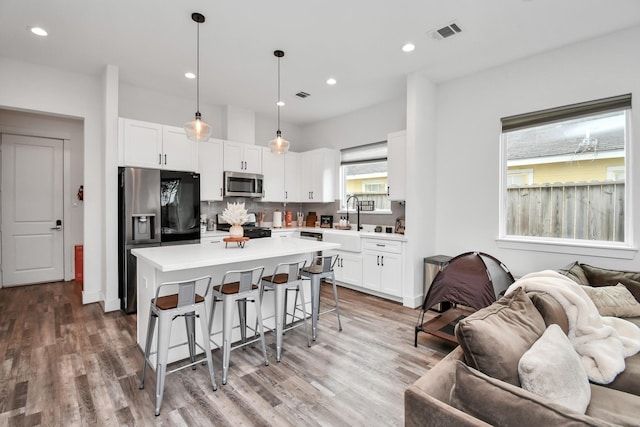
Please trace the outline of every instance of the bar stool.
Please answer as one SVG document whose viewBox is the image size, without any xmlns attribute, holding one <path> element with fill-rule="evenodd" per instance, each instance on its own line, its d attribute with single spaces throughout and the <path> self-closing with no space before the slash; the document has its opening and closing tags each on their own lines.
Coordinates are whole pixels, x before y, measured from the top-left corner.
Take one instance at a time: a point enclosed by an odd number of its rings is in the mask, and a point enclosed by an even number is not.
<svg viewBox="0 0 640 427">
<path fill-rule="evenodd" d="M 204 351 L 213 391 L 217 390 L 214 375 L 212 358 L 209 340 L 209 325 L 207 321 L 206 304 L 205 299 L 210 290 L 211 280 L 210 275 L 188 281 L 163 283 L 157 287 L 155 298 L 151 300 L 144 361 L 139 389 L 143 389 L 147 365 L 151 363 L 149 358 L 151 354 L 156 354 L 156 399 L 155 416 L 159 415 L 163 397 L 165 379 L 166 375 L 191 366 L 194 370 L 199 362 L 195 356 L 195 347 L 197 346 Z M 166 371 L 169 349 L 184 345 L 184 342 L 170 347 L 170 338 L 172 322 L 178 317 L 184 317 L 186 326 L 190 363 L 170 371 Z M 200 319 L 203 341 L 203 347 L 196 343 L 195 336 L 195 317 Z M 159 320 L 158 325 L 157 348 L 156 352 L 151 352 L 156 320 Z M 197 284 L 206 282 L 206 288 L 203 296 L 197 293 Z M 177 289 L 177 293 L 166 294 L 170 288 Z M 166 295 L 160 296 L 161 292 Z"/>
<path fill-rule="evenodd" d="M 301 278 L 310 280 L 311 287 L 312 311 L 312 337 L 315 342 L 317 336 L 317 325 L 320 314 L 324 314 L 330 312 L 335 311 L 338 319 L 338 330 L 342 332 L 339 309 L 337 288 L 334 271 L 334 266 L 338 258 L 338 255 L 326 256 L 322 255 L 314 257 L 310 265 L 300 270 Z M 320 290 L 321 280 L 330 278 L 333 287 L 334 299 L 334 304 L 332 308 L 321 313 L 319 312 L 320 306 Z"/>
<path fill-rule="evenodd" d="M 222 333 L 223 337 L 222 347 L 210 339 L 214 344 L 223 351 L 223 367 L 222 384 L 226 385 L 231 350 L 239 348 L 255 342 L 259 339 L 261 343 L 265 366 L 269 364 L 266 351 L 261 310 L 261 279 L 265 267 L 259 267 L 249 270 L 228 271 L 224 274 L 221 284 L 213 287 L 212 293 L 213 299 L 209 327 L 211 329 L 217 303 L 223 302 L 223 319 L 222 330 L 211 335 Z M 255 302 L 255 307 L 259 336 L 247 341 L 246 336 L 247 325 L 246 318 L 246 302 Z M 232 346 L 232 338 L 234 307 L 234 303 L 238 304 L 239 325 L 241 336 L 241 343 Z M 258 333 L 254 329 L 254 336 Z"/>
<path fill-rule="evenodd" d="M 292 324 L 297 320 L 303 320 L 307 342 L 307 346 L 311 347 L 307 324 L 307 315 L 306 306 L 302 281 L 300 274 L 301 269 L 305 267 L 306 260 L 290 263 L 282 263 L 277 265 L 272 276 L 263 277 L 261 295 L 266 291 L 274 291 L 275 316 L 276 332 L 276 359 L 279 363 L 281 359 L 282 341 L 282 333 L 301 325 L 295 325 L 285 328 L 287 312 L 287 292 L 291 290 L 296 290 L 296 303 L 294 304 L 292 316 Z M 297 295 L 299 291 L 301 299 L 301 309 L 297 304 Z M 302 310 L 302 317 L 296 317 L 296 311 Z"/>
</svg>

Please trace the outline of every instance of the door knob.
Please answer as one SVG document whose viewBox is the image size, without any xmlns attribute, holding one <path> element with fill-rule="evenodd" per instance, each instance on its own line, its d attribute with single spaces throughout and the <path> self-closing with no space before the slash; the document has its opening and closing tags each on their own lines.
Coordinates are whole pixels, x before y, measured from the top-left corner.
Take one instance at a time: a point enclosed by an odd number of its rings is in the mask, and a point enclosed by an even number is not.
<svg viewBox="0 0 640 427">
<path fill-rule="evenodd" d="M 58 219 L 57 221 L 56 219 L 56 226 L 51 228 L 51 230 L 55 230 L 59 231 L 62 230 L 62 221 Z"/>
</svg>

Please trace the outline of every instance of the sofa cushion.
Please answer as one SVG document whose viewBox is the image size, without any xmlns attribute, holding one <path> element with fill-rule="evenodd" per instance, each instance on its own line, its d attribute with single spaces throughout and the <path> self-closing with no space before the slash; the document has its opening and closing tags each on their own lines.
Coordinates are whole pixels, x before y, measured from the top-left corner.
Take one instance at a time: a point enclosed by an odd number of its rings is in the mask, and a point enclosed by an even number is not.
<svg viewBox="0 0 640 427">
<path fill-rule="evenodd" d="M 591 398 L 590 387 L 588 377 L 579 357 L 567 336 L 557 324 L 551 324 L 543 334 L 521 358 L 518 365 L 519 376 L 522 388 L 575 411 L 584 414 Z"/>
<path fill-rule="evenodd" d="M 583 269 L 580 264 L 576 261 L 568 266 L 561 269 L 560 268 L 560 272 L 573 280 L 577 283 L 583 285 L 588 285 L 589 281 Z"/>
<path fill-rule="evenodd" d="M 519 386 L 518 363 L 521 357 L 542 334 L 546 328 L 544 320 L 522 288 L 518 288 L 511 293 L 495 302 L 491 305 L 476 312 L 456 324 L 455 333 L 458 342 L 463 349 L 466 362 L 472 367 L 494 378 Z"/>
<path fill-rule="evenodd" d="M 607 421 L 622 426 L 636 426 L 640 425 L 639 415 L 640 401 L 640 397 L 635 395 L 608 388 L 600 385 L 591 384 L 591 391 L 592 398 L 586 414 L 591 417 Z"/>
<path fill-rule="evenodd" d="M 488 376 L 458 361 L 456 368 L 456 382 L 451 393 L 450 405 L 495 426 L 508 426 L 521 427 L 525 425 L 546 426 L 574 426 L 578 425 L 595 426 L 609 426 L 613 425 L 604 421 L 570 410 L 563 406 L 550 401 L 526 390 Z"/>
<path fill-rule="evenodd" d="M 619 270 L 613 270 L 595 267 L 585 264 L 580 264 L 589 282 L 583 285 L 600 286 L 614 286 L 618 283 L 625 285 L 634 296 L 637 301 L 640 301 L 640 272 L 623 271 Z"/>
<path fill-rule="evenodd" d="M 568 318 L 564 309 L 560 303 L 548 293 L 539 291 L 529 291 L 527 294 L 536 308 L 542 316 L 547 327 L 552 324 L 557 324 L 565 334 L 568 334 L 569 328 Z"/>
<path fill-rule="evenodd" d="M 598 287 L 582 286 L 583 289 L 594 303 L 598 311 L 601 316 L 630 317 L 635 317 L 640 316 L 640 304 L 623 284 L 619 283 L 615 286 L 604 286 Z"/>
<path fill-rule="evenodd" d="M 640 396 L 640 353 L 638 353 L 625 359 L 625 367 L 624 371 L 617 375 L 614 381 L 608 384 L 601 386 L 618 390 L 638 396 Z"/>
</svg>

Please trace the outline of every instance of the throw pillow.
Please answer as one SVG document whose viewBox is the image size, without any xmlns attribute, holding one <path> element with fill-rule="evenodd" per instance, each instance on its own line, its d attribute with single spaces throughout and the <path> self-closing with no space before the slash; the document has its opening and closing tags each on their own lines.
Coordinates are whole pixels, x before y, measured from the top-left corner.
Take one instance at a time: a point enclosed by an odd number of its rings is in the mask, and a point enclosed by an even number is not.
<svg viewBox="0 0 640 427">
<path fill-rule="evenodd" d="M 519 386 L 518 363 L 521 357 L 542 334 L 545 330 L 546 326 L 542 317 L 522 288 L 517 288 L 511 293 L 495 302 L 491 305 L 476 312 L 456 324 L 455 333 L 458 342 L 463 349 L 466 361 L 472 367 L 490 376 L 514 385 Z"/>
<path fill-rule="evenodd" d="M 543 334 L 521 358 L 518 365 L 519 376 L 522 388 L 551 401 L 567 407 L 577 412 L 584 414 L 590 401 L 591 393 L 588 377 L 579 357 L 568 338 L 557 324 L 551 324 Z"/>
<path fill-rule="evenodd" d="M 589 283 L 588 279 L 583 269 L 577 261 L 561 269 L 560 268 L 560 272 L 573 280 L 577 283 L 583 285 L 588 285 Z"/>
<path fill-rule="evenodd" d="M 640 316 L 640 304 L 623 284 L 618 283 L 616 286 L 603 286 L 599 287 L 583 286 L 582 288 L 593 301 L 601 316 L 630 317 L 636 317 Z"/>
<path fill-rule="evenodd" d="M 496 426 L 512 426 L 516 427 L 525 426 L 611 426 L 611 424 L 573 411 L 523 389 L 488 376 L 463 364 L 460 360 L 456 366 L 455 379 L 455 384 L 451 391 L 450 398 L 450 405 L 489 424 Z"/>
<path fill-rule="evenodd" d="M 600 286 L 614 286 L 618 283 L 625 285 L 634 296 L 636 300 L 640 302 L 640 272 L 613 270 L 595 267 L 585 264 L 581 264 L 585 274 L 588 279 L 588 283 L 582 283 L 583 285 Z"/>
</svg>

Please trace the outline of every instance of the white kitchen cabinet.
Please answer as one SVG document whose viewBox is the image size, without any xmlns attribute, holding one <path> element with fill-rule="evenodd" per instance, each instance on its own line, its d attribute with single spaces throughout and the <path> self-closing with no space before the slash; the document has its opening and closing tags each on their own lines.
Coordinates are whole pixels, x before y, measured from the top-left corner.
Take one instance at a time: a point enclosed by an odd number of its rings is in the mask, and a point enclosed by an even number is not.
<svg viewBox="0 0 640 427">
<path fill-rule="evenodd" d="M 206 142 L 200 142 L 198 146 L 198 171 L 200 174 L 200 192 L 202 201 L 219 201 L 223 200 L 223 141 L 213 138 Z"/>
<path fill-rule="evenodd" d="M 387 142 L 388 175 L 387 180 L 388 184 L 387 193 L 390 200 L 399 201 L 406 200 L 406 131 L 401 131 L 388 134 Z"/>
<path fill-rule="evenodd" d="M 128 119 L 119 118 L 119 136 L 122 140 L 119 145 L 123 151 L 122 166 L 139 167 L 185 171 L 197 171 L 197 147 L 195 142 L 188 140 L 183 129 L 159 124 Z"/>
<path fill-rule="evenodd" d="M 402 242 L 377 239 L 363 239 L 362 283 L 362 287 L 397 297 L 402 297 Z"/>
<path fill-rule="evenodd" d="M 300 153 L 291 152 L 287 152 L 284 157 L 284 202 L 289 203 L 297 203 L 301 201 L 300 188 L 300 160 L 301 156 Z"/>
<path fill-rule="evenodd" d="M 261 201 L 268 202 L 285 202 L 285 154 L 278 154 L 272 153 L 268 147 L 263 147 L 262 160 L 262 173 L 264 177 L 263 185 L 264 195 Z"/>
<path fill-rule="evenodd" d="M 334 267 L 334 272 L 337 282 L 360 286 L 361 286 L 363 278 L 363 271 L 362 254 L 342 251 L 336 251 L 334 252 L 339 255 Z"/>
<path fill-rule="evenodd" d="M 300 194 L 301 202 L 333 202 L 335 199 L 335 180 L 337 180 L 336 159 L 337 151 L 329 149 L 318 149 L 302 153 L 300 157 L 301 171 L 301 185 Z"/>
<path fill-rule="evenodd" d="M 224 170 L 229 171 L 251 173 L 262 174 L 262 147 L 260 146 L 229 141 L 224 141 Z"/>
<path fill-rule="evenodd" d="M 289 152 L 282 154 L 273 154 L 268 147 L 263 147 L 262 160 L 262 172 L 264 179 L 263 186 L 265 195 L 261 201 L 270 202 L 278 202 L 291 203 L 300 201 L 299 180 L 300 180 L 299 161 L 300 156 L 299 153 Z"/>
</svg>

